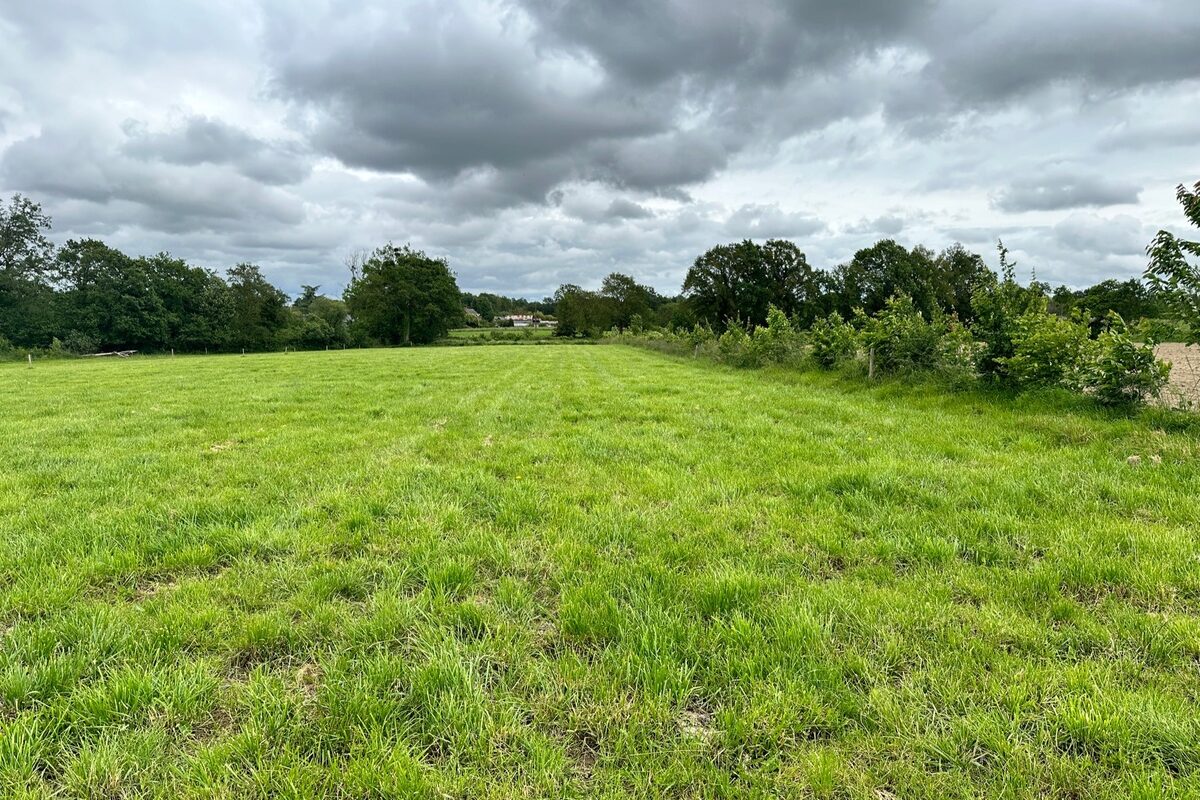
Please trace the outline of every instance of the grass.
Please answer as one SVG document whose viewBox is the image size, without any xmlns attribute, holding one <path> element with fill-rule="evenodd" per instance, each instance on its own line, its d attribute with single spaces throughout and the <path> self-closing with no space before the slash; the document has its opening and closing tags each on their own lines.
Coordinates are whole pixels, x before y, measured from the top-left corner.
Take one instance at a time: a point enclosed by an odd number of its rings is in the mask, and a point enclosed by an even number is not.
<svg viewBox="0 0 1200 800">
<path fill-rule="evenodd" d="M 996 400 L 895 385 L 866 386 L 815 374 L 739 371 L 617 347 L 417 349 L 65 362 L 0 367 L 0 797 L 664 797 L 1188 797 L 1200 794 L 1200 505 L 1200 445 L 1194 433 L 1157 429 L 1154 416 L 1126 421 L 1053 399 Z"/>
<path fill-rule="evenodd" d="M 533 339 L 547 339 L 553 336 L 554 329 L 549 327 L 529 328 L 460 328 L 450 330 L 447 338 L 458 340 L 478 340 L 521 341 Z"/>
</svg>

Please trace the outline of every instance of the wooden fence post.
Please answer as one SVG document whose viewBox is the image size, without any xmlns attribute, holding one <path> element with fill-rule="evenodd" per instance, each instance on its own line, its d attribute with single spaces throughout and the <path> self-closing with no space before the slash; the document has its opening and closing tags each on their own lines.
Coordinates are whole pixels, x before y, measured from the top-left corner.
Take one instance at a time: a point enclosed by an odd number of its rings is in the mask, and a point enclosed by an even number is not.
<svg viewBox="0 0 1200 800">
<path fill-rule="evenodd" d="M 869 350 L 868 379 L 873 380 L 875 365 L 875 348 L 872 346 Z"/>
</svg>

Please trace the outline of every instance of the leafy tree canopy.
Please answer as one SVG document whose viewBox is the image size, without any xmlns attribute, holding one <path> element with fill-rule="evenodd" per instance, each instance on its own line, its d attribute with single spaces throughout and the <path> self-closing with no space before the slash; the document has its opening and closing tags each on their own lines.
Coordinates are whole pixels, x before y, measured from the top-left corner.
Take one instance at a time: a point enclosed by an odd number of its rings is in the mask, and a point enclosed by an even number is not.
<svg viewBox="0 0 1200 800">
<path fill-rule="evenodd" d="M 431 342 L 443 336 L 462 319 L 461 295 L 454 277 L 445 260 L 432 258 L 407 246 L 398 247 L 390 243 L 377 249 L 362 265 L 360 274 L 353 278 L 345 293 L 345 300 L 354 324 L 358 326 L 370 337 L 386 344 L 418 344 Z"/>
</svg>

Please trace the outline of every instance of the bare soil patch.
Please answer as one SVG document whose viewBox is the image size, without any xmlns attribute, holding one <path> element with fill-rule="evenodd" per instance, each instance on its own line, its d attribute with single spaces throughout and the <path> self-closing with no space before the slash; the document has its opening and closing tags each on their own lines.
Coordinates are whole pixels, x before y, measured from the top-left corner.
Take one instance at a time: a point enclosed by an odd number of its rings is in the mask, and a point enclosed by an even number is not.
<svg viewBox="0 0 1200 800">
<path fill-rule="evenodd" d="M 1159 358 L 1172 364 L 1169 385 L 1166 392 L 1168 401 L 1177 405 L 1183 403 L 1200 404 L 1200 347 L 1174 343 L 1166 343 L 1156 346 L 1156 353 Z"/>
</svg>

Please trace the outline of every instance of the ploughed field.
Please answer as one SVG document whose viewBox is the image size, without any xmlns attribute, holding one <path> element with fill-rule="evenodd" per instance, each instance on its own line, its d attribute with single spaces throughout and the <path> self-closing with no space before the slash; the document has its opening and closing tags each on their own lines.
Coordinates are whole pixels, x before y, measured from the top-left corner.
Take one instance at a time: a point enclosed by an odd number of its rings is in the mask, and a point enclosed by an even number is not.
<svg viewBox="0 0 1200 800">
<path fill-rule="evenodd" d="M 1158 411 L 1132 421 L 1102 414 L 1082 400 L 993 398 L 779 371 L 736 371 L 617 346 L 444 348 L 58 362 L 0 366 L 0 797 L 858 797 L 1182 797 L 1200 794 L 1200 447 L 1194 427 Z"/>
</svg>

